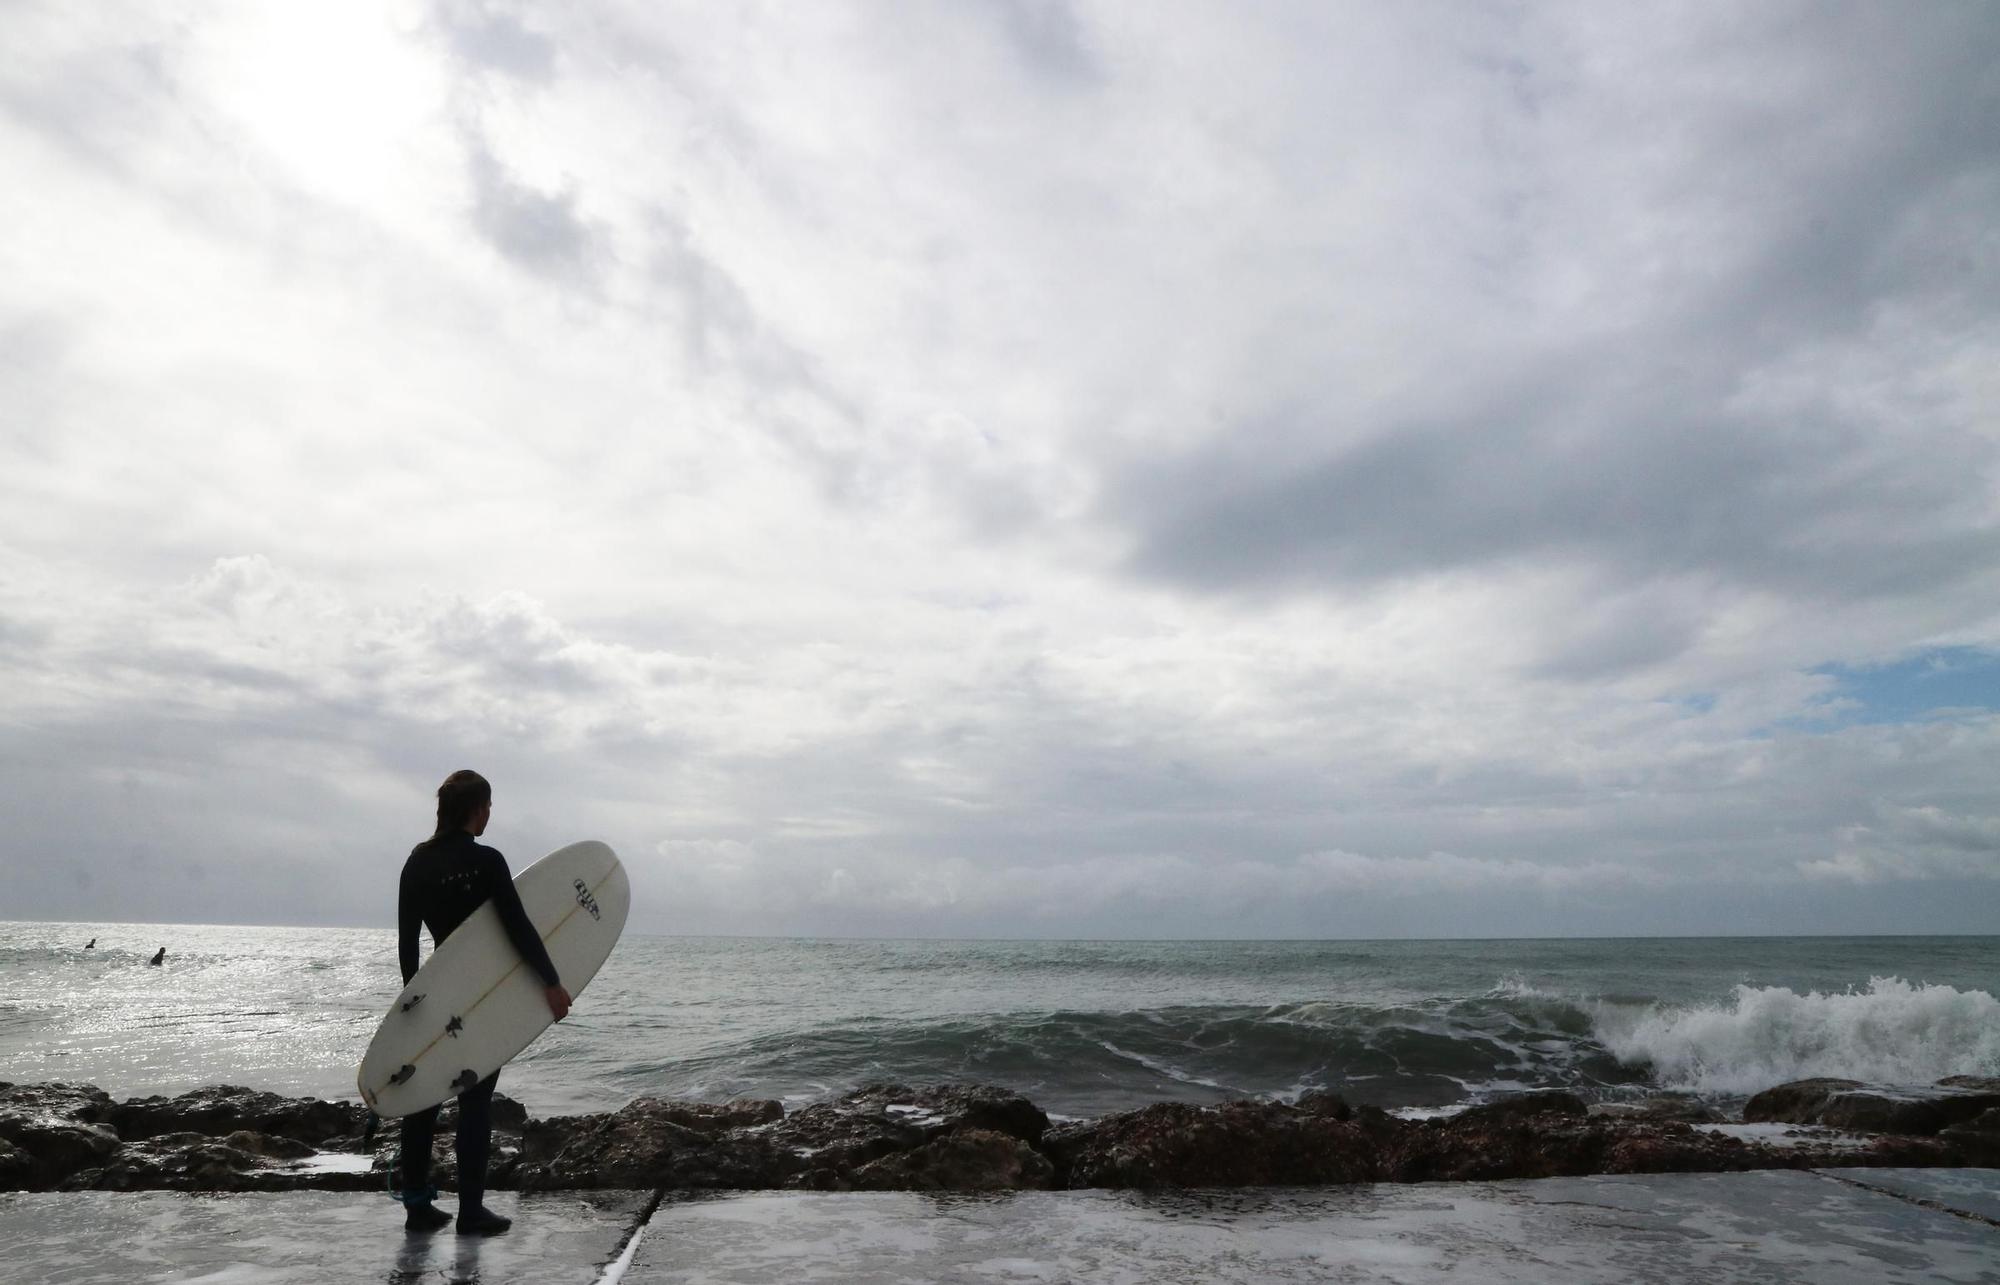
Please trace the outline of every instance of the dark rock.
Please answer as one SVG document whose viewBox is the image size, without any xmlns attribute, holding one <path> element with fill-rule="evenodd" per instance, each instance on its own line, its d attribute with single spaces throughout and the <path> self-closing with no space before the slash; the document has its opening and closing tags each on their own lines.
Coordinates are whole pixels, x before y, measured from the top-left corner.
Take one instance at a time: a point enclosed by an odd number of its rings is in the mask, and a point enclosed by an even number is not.
<svg viewBox="0 0 2000 1285">
<path fill-rule="evenodd" d="M 238 1191 L 256 1189 L 248 1176 L 264 1169 L 264 1158 L 202 1133 L 161 1134 L 126 1146 L 107 1165 L 73 1175 L 63 1186 L 70 1190 L 162 1190 Z"/>
<path fill-rule="evenodd" d="M 99 1165 L 121 1148 L 120 1137 L 104 1122 L 113 1108 L 109 1096 L 94 1086 L 53 1083 L 37 1085 L 6 1084 L 0 1087 L 0 1140 L 11 1148 L 0 1168 L 0 1183 L 11 1189 L 52 1188 L 83 1168 Z"/>
<path fill-rule="evenodd" d="M 1306 1092 L 1296 1102 L 1297 1109 L 1305 1114 L 1329 1117 L 1338 1120 L 1347 1120 L 1353 1118 L 1353 1109 L 1344 1097 L 1328 1090 L 1317 1089 Z"/>
<path fill-rule="evenodd" d="M 1447 1119 L 1453 1124 L 1481 1128 L 1553 1116 L 1580 1118 L 1590 1114 L 1587 1105 L 1575 1094 L 1564 1091 L 1546 1091 L 1529 1093 L 1471 1107 Z"/>
<path fill-rule="evenodd" d="M 1747 1122 L 1818 1123 L 1818 1114 L 1836 1093 L 1863 1088 L 1861 1081 L 1821 1077 L 1785 1083 L 1753 1095 L 1745 1104 L 1742 1118 Z"/>
<path fill-rule="evenodd" d="M 1043 1143 L 1058 1163 L 1066 1186 L 1128 1188 L 1339 1184 L 1370 1181 L 1378 1174 L 1377 1145 L 1356 1123 L 1274 1102 L 1240 1101 L 1211 1108 L 1168 1102 L 1054 1131 Z"/>
<path fill-rule="evenodd" d="M 801 1170 L 828 1171 L 835 1175 L 846 1175 L 874 1160 L 921 1146 L 935 1133 L 903 1113 L 891 1113 L 883 1109 L 856 1109 L 844 1102 L 817 1103 L 798 1110 L 765 1130 L 773 1146 L 799 1159 Z M 815 1179 L 812 1185 L 822 1189 L 839 1189 L 839 1179 Z"/>
<path fill-rule="evenodd" d="M 290 1163 L 316 1154 L 310 1146 L 280 1137 L 241 1131 L 222 1138 L 194 1132 L 163 1134 L 128 1144 L 102 1165 L 74 1173 L 61 1185 L 64 1190 L 165 1190 L 231 1192 L 313 1189 L 330 1190 L 379 1190 L 383 1182 L 379 1174 L 309 1169 Z"/>
<path fill-rule="evenodd" d="M 978 1192 L 1050 1188 L 1055 1174 L 1051 1162 L 1031 1145 L 1017 1137 L 997 1131 L 968 1127 L 943 1135 L 914 1150 L 883 1157 L 860 1168 L 853 1176 L 852 1187 L 863 1190 L 890 1190 Z"/>
<path fill-rule="evenodd" d="M 630 1188 L 770 1188 L 802 1167 L 797 1158 L 778 1148 L 762 1131 L 738 1129 L 704 1132 L 681 1123 L 690 1104 L 641 1098 L 615 1113 L 530 1123 L 523 1137 L 523 1157 L 514 1179 L 522 1190 Z"/>
<path fill-rule="evenodd" d="M 1957 1076 L 1927 1087 L 1870 1087 L 1856 1081 L 1824 1079 L 1793 1082 L 1753 1096 L 1744 1107 L 1744 1120 L 1812 1124 L 1860 1132 L 1930 1136 L 2000 1105 L 2000 1082 L 1983 1077 Z"/>
<path fill-rule="evenodd" d="M 1973 1166 L 1986 1167 L 2000 1164 L 2000 1108 L 1988 1108 L 1975 1118 L 1955 1123 L 1941 1130 L 1938 1139 L 1951 1145 L 1964 1157 L 1962 1162 Z"/>
<path fill-rule="evenodd" d="M 0 1138 L 0 1191 L 25 1189 L 33 1184 L 36 1162 L 32 1155 L 4 1138 Z"/>
<path fill-rule="evenodd" d="M 1726 1118 L 1718 1111 L 1692 1096 L 1661 1095 L 1635 1101 L 1592 1104 L 1590 1115 L 1625 1121 L 1677 1122 L 1693 1124 L 1702 1123 L 1724 1123 Z"/>
<path fill-rule="evenodd" d="M 898 1084 L 874 1084 L 849 1093 L 834 1104 L 842 1111 L 853 1116 L 882 1115 L 902 1124 L 914 1126 L 928 1138 L 963 1129 L 980 1129 L 1006 1134 L 1034 1145 L 1050 1127 L 1046 1114 L 1027 1098 L 1008 1090 L 980 1084 L 940 1084 L 914 1087 Z"/>
<path fill-rule="evenodd" d="M 314 1143 L 359 1132 L 366 1112 L 358 1104 L 329 1102 L 313 1098 L 290 1098 L 244 1087 L 223 1085 L 200 1088 L 172 1098 L 152 1097 L 131 1100 L 113 1107 L 109 1120 L 128 1142 L 176 1132 L 196 1132 L 218 1137 L 243 1129 Z"/>
<path fill-rule="evenodd" d="M 281 1136 L 265 1134 L 247 1130 L 239 1130 L 224 1137 L 222 1141 L 231 1148 L 265 1160 L 296 1160 L 316 1155 L 318 1150 L 309 1144 Z"/>
<path fill-rule="evenodd" d="M 755 1127 L 782 1119 L 784 1115 L 782 1105 L 774 1099 L 734 1099 L 721 1105 L 693 1102 L 649 1100 L 655 1102 L 656 1116 L 708 1137 L 715 1137 L 735 1129 Z"/>
<path fill-rule="evenodd" d="M 1498 1103 L 1468 1110 L 1455 1116 L 1421 1122 L 1399 1138 L 1384 1160 L 1384 1174 L 1402 1182 L 1454 1181 L 1573 1175 L 1601 1172 L 1618 1127 L 1609 1122 L 1590 1120 L 1579 1100 L 1576 1113 L 1554 1104 L 1555 1109 L 1540 1111 Z"/>
<path fill-rule="evenodd" d="M 825 1190 L 848 1190 L 859 1170 L 882 1158 L 917 1149 L 940 1138 L 969 1129 L 1003 1134 L 1033 1146 L 1048 1132 L 1047 1116 L 1024 1096 L 993 1086 L 949 1084 L 914 1087 L 895 1083 L 867 1085 L 832 1102 L 813 1104 L 767 1126 L 765 1133 L 772 1145 L 793 1160 L 793 1171 L 787 1175 L 788 1185 Z"/>
<path fill-rule="evenodd" d="M 524 1128 L 528 1118 L 525 1105 L 496 1091 L 491 1100 L 490 1119 L 495 1132 L 520 1133 Z M 443 1104 L 437 1119 L 437 1130 L 441 1133 L 453 1133 L 456 1129 L 458 1113 L 458 1099 L 454 1097 Z"/>
</svg>

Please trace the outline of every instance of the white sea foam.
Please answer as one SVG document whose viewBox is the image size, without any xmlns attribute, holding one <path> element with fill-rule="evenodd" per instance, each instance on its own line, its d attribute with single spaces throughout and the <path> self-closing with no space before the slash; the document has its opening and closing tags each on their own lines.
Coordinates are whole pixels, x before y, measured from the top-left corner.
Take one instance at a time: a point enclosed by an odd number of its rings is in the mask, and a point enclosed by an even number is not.
<svg viewBox="0 0 2000 1285">
<path fill-rule="evenodd" d="M 1098 1045 L 1118 1057 L 1130 1060 L 1158 1074 L 1182 1083 L 1228 1091 L 1231 1087 L 1215 1080 L 1196 1076 L 1162 1061 L 1120 1048 L 1105 1040 L 1097 1040 Z"/>
<path fill-rule="evenodd" d="M 1661 1087 L 1719 1094 L 1749 1094 L 1790 1080 L 1831 1075 L 1884 1084 L 1926 1083 L 1954 1074 L 2000 1075 L 2000 1000 L 1986 992 L 1875 977 L 1864 990 L 1798 993 L 1785 987 L 1737 986 L 1730 1003 L 1711 1007 L 1633 1009 L 1606 1005 L 1596 1015 L 1596 1036 L 1621 1062 L 1650 1064 Z"/>
</svg>

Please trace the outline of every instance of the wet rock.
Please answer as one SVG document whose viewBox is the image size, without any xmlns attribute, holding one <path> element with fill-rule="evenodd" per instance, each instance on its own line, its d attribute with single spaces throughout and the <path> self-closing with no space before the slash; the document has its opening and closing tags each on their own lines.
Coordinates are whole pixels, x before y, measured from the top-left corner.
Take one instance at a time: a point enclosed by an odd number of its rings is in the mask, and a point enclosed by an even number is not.
<svg viewBox="0 0 2000 1285">
<path fill-rule="evenodd" d="M 1579 1175 L 1601 1171 L 1618 1128 L 1609 1121 L 1591 1121 L 1584 1103 L 1569 1094 L 1542 1094 L 1474 1107 L 1457 1115 L 1418 1123 L 1393 1144 L 1384 1160 L 1385 1175 L 1404 1182 L 1453 1181 Z"/>
<path fill-rule="evenodd" d="M 829 1179 L 816 1176 L 810 1185 L 823 1189 L 837 1189 L 844 1176 L 875 1160 L 921 1146 L 934 1133 L 903 1113 L 892 1113 L 880 1108 L 854 1109 L 844 1102 L 812 1104 L 767 1127 L 766 1134 L 773 1146 L 801 1160 L 800 1170 L 823 1171 L 840 1177 Z"/>
<path fill-rule="evenodd" d="M 1955 1123 L 1941 1130 L 1938 1139 L 1951 1145 L 1961 1153 L 1965 1163 L 1983 1167 L 2000 1164 L 2000 1107 L 1987 1109 L 1971 1119 Z"/>
<path fill-rule="evenodd" d="M 656 1116 L 705 1136 L 715 1137 L 735 1129 L 754 1127 L 783 1119 L 783 1106 L 775 1100 L 743 1098 L 718 1105 L 708 1103 L 652 1100 Z"/>
<path fill-rule="evenodd" d="M 945 1134 L 913 1150 L 883 1157 L 862 1167 L 853 1174 L 852 1187 L 862 1190 L 887 1190 L 973 1192 L 1047 1189 L 1053 1185 L 1054 1169 L 1050 1161 L 1025 1140 L 993 1130 L 967 1127 Z"/>
<path fill-rule="evenodd" d="M 25 1150 L 0 1137 L 0 1191 L 25 1189 L 31 1185 L 35 1166 L 35 1159 Z"/>
<path fill-rule="evenodd" d="M 1792 1082 L 1753 1096 L 1744 1107 L 1744 1120 L 1810 1124 L 1861 1132 L 1929 1136 L 2000 1106 L 2000 1081 L 1983 1077 L 1955 1076 L 1931 1086 L 1869 1086 L 1853 1080 L 1821 1079 Z"/>
<path fill-rule="evenodd" d="M 1745 1104 L 1742 1118 L 1747 1122 L 1818 1123 L 1817 1115 L 1835 1094 L 1865 1087 L 1859 1080 L 1817 1077 L 1782 1084 L 1753 1095 Z"/>
<path fill-rule="evenodd" d="M 292 1098 L 239 1086 L 224 1085 L 201 1088 L 170 1098 L 156 1096 L 130 1100 L 113 1107 L 109 1120 L 128 1142 L 176 1132 L 194 1132 L 219 1137 L 244 1129 L 315 1143 L 360 1132 L 366 1112 L 358 1104 L 329 1102 L 314 1098 Z"/>
<path fill-rule="evenodd" d="M 297 1163 L 318 1154 L 306 1144 L 278 1136 L 239 1131 L 222 1138 L 195 1132 L 163 1134 L 127 1144 L 104 1164 L 76 1172 L 61 1184 L 63 1190 L 163 1190 L 229 1192 L 302 1190 L 381 1190 L 383 1182 L 379 1174 L 301 1165 Z"/>
<path fill-rule="evenodd" d="M 0 1158 L 0 1180 L 10 1189 L 52 1188 L 83 1168 L 99 1165 L 121 1148 L 121 1138 L 104 1122 L 113 1108 L 109 1096 L 95 1086 L 53 1083 L 36 1085 L 0 1084 L 0 1141 L 9 1145 L 11 1152 Z"/>
<path fill-rule="evenodd" d="M 632 1188 L 770 1188 L 801 1167 L 797 1158 L 777 1148 L 763 1131 L 744 1129 L 704 1132 L 679 1122 L 689 1104 L 642 1098 L 609 1115 L 571 1117 L 561 1121 L 531 1122 L 523 1138 L 523 1158 L 513 1179 L 522 1190 Z"/>
<path fill-rule="evenodd" d="M 840 1106 L 852 1113 L 878 1111 L 916 1126 L 929 1138 L 968 1128 L 1002 1133 L 1034 1145 L 1049 1129 L 1048 1116 L 1025 1096 L 998 1087 L 975 1084 L 941 1084 L 913 1087 L 897 1084 L 879 1084 L 864 1087 L 840 1099 Z"/>
<path fill-rule="evenodd" d="M 1344 1097 L 1329 1090 L 1315 1089 L 1304 1093 L 1295 1104 L 1297 1109 L 1305 1114 L 1329 1117 L 1338 1120 L 1347 1120 L 1353 1118 L 1354 1110 Z"/>
<path fill-rule="evenodd" d="M 1614 1126 L 1604 1150 L 1601 1172 L 1623 1174 L 1706 1172 L 1729 1172 L 1753 1168 L 1794 1167 L 1779 1161 L 1788 1159 L 1772 1147 L 1754 1147 L 1734 1137 L 1695 1130 L 1684 1121 L 1645 1121 Z"/>
<path fill-rule="evenodd" d="M 62 1185 L 67 1190 L 122 1190 L 242 1191 L 284 1189 L 298 1184 L 297 1176 L 269 1166 L 268 1157 L 227 1140 L 192 1132 L 159 1135 L 127 1145 L 104 1166 L 76 1173 Z M 262 1135 L 239 1134 L 250 1146 L 262 1145 Z"/>
<path fill-rule="evenodd" d="M 528 1117 L 525 1105 L 496 1091 L 490 1102 L 490 1120 L 495 1133 L 506 1132 L 519 1133 L 525 1128 Z M 454 1097 L 443 1104 L 437 1119 L 437 1130 L 441 1133 L 452 1133 L 456 1130 L 459 1107 L 458 1099 Z"/>
<path fill-rule="evenodd" d="M 314 1156 L 318 1151 L 312 1145 L 282 1136 L 258 1133 L 250 1130 L 237 1130 L 221 1140 L 233 1149 L 264 1160 L 296 1160 Z"/>
<path fill-rule="evenodd" d="M 1687 1095 L 1661 1095 L 1628 1102 L 1613 1102 L 1593 1104 L 1589 1109 L 1591 1115 L 1616 1120 L 1709 1124 L 1725 1122 L 1726 1117 L 1697 1098 Z"/>
<path fill-rule="evenodd" d="M 942 1137 L 966 1130 L 981 1130 L 1010 1136 L 1032 1146 L 1048 1131 L 1047 1115 L 1022 1095 L 988 1085 L 945 1084 L 915 1087 L 898 1084 L 873 1084 L 830 1102 L 814 1104 L 770 1125 L 766 1131 L 772 1145 L 800 1161 L 789 1184 L 815 1189 L 848 1190 L 858 1169 L 891 1155 L 912 1151 Z"/>
<path fill-rule="evenodd" d="M 1482 1127 L 1554 1117 L 1582 1118 L 1590 1114 L 1587 1105 L 1575 1094 L 1564 1091 L 1546 1091 L 1529 1093 L 1471 1107 L 1449 1119 L 1449 1123 L 1465 1126 Z"/>
<path fill-rule="evenodd" d="M 1378 1172 L 1378 1149 L 1374 1140 L 1355 1123 L 1273 1102 L 1241 1101 L 1210 1108 L 1178 1103 L 1164 1103 L 1053 1131 L 1043 1140 L 1067 1187 L 1128 1188 L 1341 1184 L 1374 1180 Z"/>
</svg>

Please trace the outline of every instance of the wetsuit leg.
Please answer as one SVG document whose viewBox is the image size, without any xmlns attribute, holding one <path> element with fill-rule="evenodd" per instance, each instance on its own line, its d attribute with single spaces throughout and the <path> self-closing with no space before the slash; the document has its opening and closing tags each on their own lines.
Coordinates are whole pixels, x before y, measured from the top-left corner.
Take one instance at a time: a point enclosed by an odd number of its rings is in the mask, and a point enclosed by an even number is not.
<svg viewBox="0 0 2000 1285">
<path fill-rule="evenodd" d="M 455 1143 L 458 1168 L 459 1208 L 461 1212 L 483 1207 L 491 1137 L 491 1101 L 497 1082 L 497 1071 L 458 1097 L 459 1113 Z"/>
<path fill-rule="evenodd" d="M 400 1189 L 405 1192 L 421 1192 L 430 1186 L 431 1154 L 439 1107 L 434 1106 L 403 1117 L 401 1124 L 401 1158 Z"/>
</svg>

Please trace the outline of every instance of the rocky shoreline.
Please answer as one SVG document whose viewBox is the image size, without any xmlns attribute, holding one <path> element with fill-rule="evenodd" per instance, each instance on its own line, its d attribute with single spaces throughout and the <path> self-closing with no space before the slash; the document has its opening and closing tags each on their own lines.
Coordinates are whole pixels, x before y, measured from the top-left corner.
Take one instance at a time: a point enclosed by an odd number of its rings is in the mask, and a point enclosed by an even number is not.
<svg viewBox="0 0 2000 1285">
<path fill-rule="evenodd" d="M 639 1189 L 979 1191 L 1327 1185 L 1862 1166 L 1973 1167 L 2000 1165 L 2000 1078 L 1952 1077 L 1932 1085 L 1885 1087 L 1822 1078 L 1778 1086 L 1748 1100 L 1741 1122 L 1725 1121 L 1691 1098 L 1591 1105 L 1566 1092 L 1530 1093 L 1429 1120 L 1406 1120 L 1320 1092 L 1291 1104 L 1249 1099 L 1211 1107 L 1169 1103 L 1058 1125 L 1025 1096 L 987 1085 L 876 1085 L 787 1113 L 777 1101 L 745 1099 L 718 1104 L 639 1098 L 616 1112 L 535 1120 L 505 1096 L 496 1097 L 492 1188 L 524 1190 Z M 358 1103 L 281 1096 L 231 1085 L 120 1102 L 90 1085 L 0 1083 L 0 1190 L 133 1190 L 238 1191 L 383 1189 L 398 1139 L 393 1121 L 367 1139 L 367 1113 Z M 438 1133 L 433 1176 L 446 1189 L 453 1178 L 449 1105 Z"/>
</svg>

